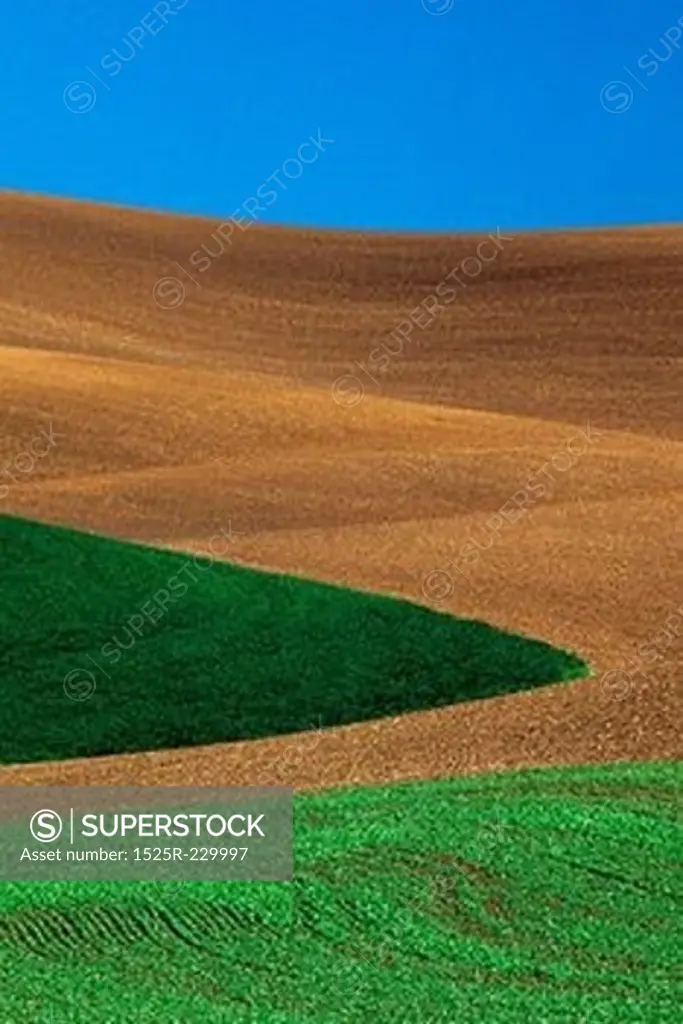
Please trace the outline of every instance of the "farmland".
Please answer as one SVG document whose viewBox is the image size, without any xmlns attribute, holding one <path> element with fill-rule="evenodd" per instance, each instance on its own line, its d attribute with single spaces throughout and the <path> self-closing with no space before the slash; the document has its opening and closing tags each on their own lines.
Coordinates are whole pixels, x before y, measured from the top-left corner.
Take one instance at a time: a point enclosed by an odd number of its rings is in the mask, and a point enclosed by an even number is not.
<svg viewBox="0 0 683 1024">
<path fill-rule="evenodd" d="M 670 984 L 681 941 L 677 872 L 680 868 L 680 765 L 662 763 L 528 771 L 462 779 L 342 790 L 296 798 L 296 878 L 292 884 L 60 884 L 4 885 L 0 897 L 0 985 L 3 1024 L 30 1017 L 37 1024 L 66 1020 L 74 1024 L 201 1020 L 214 1024 L 226 1020 L 275 1024 L 370 1019 L 441 1022 L 482 1019 L 489 1024 L 534 1020 L 672 1024 L 677 1019 L 675 994 Z"/>
<path fill-rule="evenodd" d="M 478 622 L 466 621 L 410 603 L 240 567 L 206 558 L 189 559 L 185 556 L 7 517 L 0 519 L 0 573 L 4 582 L 0 615 L 4 647 L 2 655 L 4 713 L 0 725 L 0 762 L 32 762 L 249 739 L 306 730 L 321 720 L 327 727 L 493 696 L 584 675 L 588 670 L 579 658 L 539 641 L 517 637 Z"/>
<path fill-rule="evenodd" d="M 0 671 L 0 784 L 21 785 L 290 785 L 296 789 L 295 881 L 281 884 L 1 884 L 0 889 L 0 1024 L 316 1023 L 373 1019 L 401 1024 L 597 1024 L 674 1022 L 675 950 L 680 947 L 681 575 L 681 300 L 681 227 L 522 233 L 424 329 L 415 323 L 386 375 L 368 360 L 453 267 L 469 260 L 480 239 L 463 235 L 424 237 L 253 226 L 175 310 L 159 308 L 152 291 L 215 227 L 208 220 L 15 195 L 0 195 L 4 250 L 0 302 Z"/>
</svg>

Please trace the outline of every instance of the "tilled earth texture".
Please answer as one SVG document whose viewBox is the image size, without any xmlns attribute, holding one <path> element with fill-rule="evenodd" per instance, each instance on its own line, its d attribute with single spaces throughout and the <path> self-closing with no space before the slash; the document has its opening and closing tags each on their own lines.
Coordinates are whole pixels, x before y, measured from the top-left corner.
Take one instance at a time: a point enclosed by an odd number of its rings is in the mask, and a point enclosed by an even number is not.
<svg viewBox="0 0 683 1024">
<path fill-rule="evenodd" d="M 680 757 L 681 652 L 683 648 L 682 471 L 683 228 L 540 234 L 415 237 L 350 234 L 254 227 L 206 262 L 202 245 L 218 253 L 210 221 L 3 194 L 0 293 L 0 512 L 405 598 L 574 651 L 591 665 L 591 677 L 468 703 L 336 727 L 327 720 L 298 735 L 5 768 L 3 782 L 249 782 L 255 774 L 302 788 L 428 778 L 502 768 Z"/>
</svg>

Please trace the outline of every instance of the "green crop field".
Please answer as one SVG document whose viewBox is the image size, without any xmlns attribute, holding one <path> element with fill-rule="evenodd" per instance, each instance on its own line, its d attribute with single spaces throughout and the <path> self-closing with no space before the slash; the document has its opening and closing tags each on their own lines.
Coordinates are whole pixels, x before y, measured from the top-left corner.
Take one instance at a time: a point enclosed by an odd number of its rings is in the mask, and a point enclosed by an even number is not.
<svg viewBox="0 0 683 1024">
<path fill-rule="evenodd" d="M 153 549 L 4 516 L 0 520 L 0 664 L 4 709 L 0 719 L 0 762 L 30 762 L 254 738 L 349 723 L 491 696 L 586 675 L 586 665 L 574 654 L 473 621 L 457 619 L 407 602 Z"/>
<path fill-rule="evenodd" d="M 295 880 L 291 883 L 2 883 L 0 887 L 0 1024 L 219 1024 L 298 1024 L 373 1020 L 411 1024 L 548 1022 L 662 1024 L 678 1019 L 672 981 L 680 939 L 680 765 L 653 764 L 536 771 L 298 795 L 295 818 Z M 259 737 L 398 714 L 576 678 L 589 670 L 577 656 L 542 643 L 401 601 L 167 552 L 7 517 L 0 519 L 2 715 L 0 719 L 0 762 L 24 762 Z"/>
<path fill-rule="evenodd" d="M 674 978 L 681 947 L 681 834 L 679 817 L 682 767 L 674 764 L 630 765 L 532 771 L 297 796 L 296 805 L 296 880 L 292 883 L 154 884 L 4 884 L 0 890 L 0 1021 L 4 1024 L 109 1024 L 253 1022 L 257 1024 L 327 1024 L 373 1020 L 403 1024 L 532 1024 L 600 1024 L 668 1024 L 680 1020 Z"/>
</svg>

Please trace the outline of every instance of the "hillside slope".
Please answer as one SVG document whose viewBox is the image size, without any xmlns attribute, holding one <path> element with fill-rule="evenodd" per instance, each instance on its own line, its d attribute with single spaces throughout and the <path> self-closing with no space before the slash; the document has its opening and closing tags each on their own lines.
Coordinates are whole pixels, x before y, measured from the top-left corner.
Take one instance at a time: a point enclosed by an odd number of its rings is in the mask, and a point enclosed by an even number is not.
<svg viewBox="0 0 683 1024">
<path fill-rule="evenodd" d="M 372 236 L 255 227 L 235 240 L 193 283 L 181 270 L 218 226 L 207 221 L 5 195 L 0 198 L 3 244 L 0 284 L 0 468 L 0 510 L 171 547 L 204 551 L 218 529 L 234 533 L 229 557 L 248 563 L 407 597 L 576 650 L 595 667 L 596 677 L 552 693 L 538 692 L 493 701 L 308 738 L 306 765 L 290 771 L 302 781 L 412 777 L 495 766 L 680 755 L 680 627 L 683 579 L 679 522 L 683 508 L 680 408 L 683 300 L 678 284 L 683 228 L 518 235 L 423 329 L 416 326 L 379 377 L 370 356 L 382 341 L 397 349 L 390 333 L 479 245 L 481 238 Z M 176 309 L 162 308 L 152 295 L 158 280 L 170 275 L 186 280 L 185 299 Z M 154 755 L 143 770 L 166 777 L 183 770 L 181 753 Z M 349 381 L 332 393 L 337 378 L 363 378 L 363 400 L 348 408 Z M 219 755 L 213 749 L 191 755 L 202 776 Z M 272 760 L 271 747 L 257 747 L 248 756 Z"/>
</svg>

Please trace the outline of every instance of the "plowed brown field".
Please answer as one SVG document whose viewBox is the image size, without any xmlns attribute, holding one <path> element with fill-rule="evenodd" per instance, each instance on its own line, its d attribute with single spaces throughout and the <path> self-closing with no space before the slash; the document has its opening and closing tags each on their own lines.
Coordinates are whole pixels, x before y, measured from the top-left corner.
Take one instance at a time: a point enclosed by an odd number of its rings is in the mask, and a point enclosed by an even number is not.
<svg viewBox="0 0 683 1024">
<path fill-rule="evenodd" d="M 513 766 L 680 756 L 683 625 L 683 415 L 683 228 L 505 235 L 492 258 L 470 277 L 460 269 L 454 297 L 425 328 L 414 326 L 400 352 L 390 332 L 461 263 L 475 257 L 484 235 L 417 237 L 358 235 L 255 227 L 239 232 L 202 273 L 189 260 L 204 242 L 217 252 L 213 222 L 0 194 L 0 410 L 0 471 L 0 510 L 171 547 L 204 550 L 218 530 L 233 530 L 232 557 L 245 562 L 398 594 L 574 648 L 595 666 L 593 679 L 500 699 L 278 740 L 2 770 L 2 782 L 290 782 L 303 786 L 422 777 Z M 371 354 L 384 341 L 392 348 L 381 372 Z"/>
</svg>

